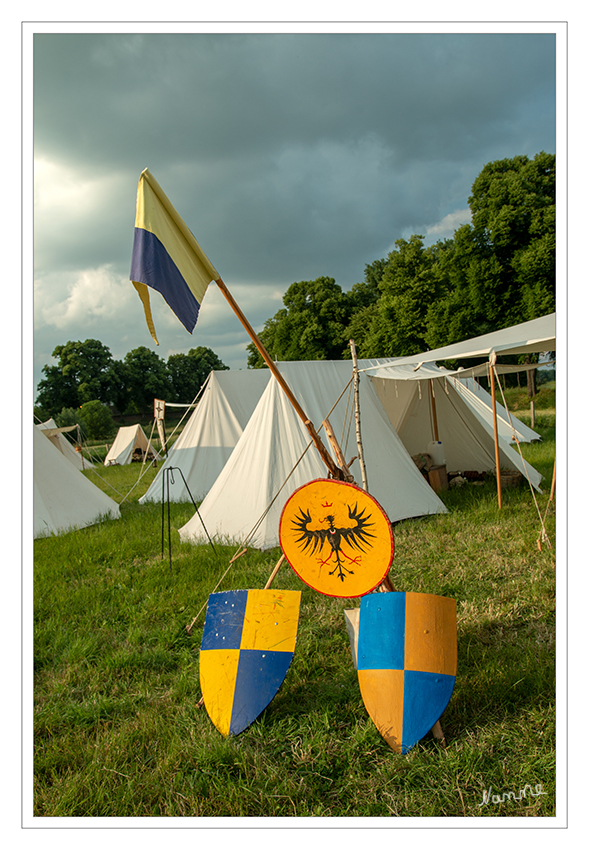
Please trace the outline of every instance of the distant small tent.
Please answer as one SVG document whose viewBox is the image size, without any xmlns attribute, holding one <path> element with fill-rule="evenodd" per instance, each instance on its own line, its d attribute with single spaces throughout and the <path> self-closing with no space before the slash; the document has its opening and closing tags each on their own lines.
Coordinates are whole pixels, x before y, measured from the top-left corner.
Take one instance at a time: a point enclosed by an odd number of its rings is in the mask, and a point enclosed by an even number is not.
<svg viewBox="0 0 589 850">
<path fill-rule="evenodd" d="M 70 442 L 63 434 L 76 429 L 76 425 L 63 428 L 59 428 L 53 418 L 45 422 L 41 423 L 36 426 L 69 461 L 79 470 L 86 469 L 91 469 L 95 466 L 83 457 L 82 452 L 77 452 Z"/>
<path fill-rule="evenodd" d="M 161 460 L 160 456 L 155 450 L 147 438 L 141 426 L 139 424 L 119 428 L 116 438 L 105 459 L 104 465 L 125 465 L 135 461 L 146 461 Z"/>
<path fill-rule="evenodd" d="M 104 518 L 119 519 L 120 515 L 119 507 L 116 503 L 72 465 L 53 443 L 44 436 L 41 429 L 33 427 L 33 444 L 34 460 L 33 517 L 34 538 L 61 534 L 97 523 Z"/>
</svg>

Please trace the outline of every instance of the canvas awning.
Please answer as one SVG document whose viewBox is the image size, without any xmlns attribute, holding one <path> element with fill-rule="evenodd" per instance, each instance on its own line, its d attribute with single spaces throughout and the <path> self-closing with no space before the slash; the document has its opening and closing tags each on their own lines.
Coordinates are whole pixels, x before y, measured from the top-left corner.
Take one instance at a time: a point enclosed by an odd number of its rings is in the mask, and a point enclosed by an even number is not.
<svg viewBox="0 0 589 850">
<path fill-rule="evenodd" d="M 556 312 L 547 316 L 437 349 L 395 359 L 395 366 L 409 365 L 467 358 L 489 358 L 492 353 L 499 355 L 509 355 L 547 352 L 556 350 Z"/>
</svg>

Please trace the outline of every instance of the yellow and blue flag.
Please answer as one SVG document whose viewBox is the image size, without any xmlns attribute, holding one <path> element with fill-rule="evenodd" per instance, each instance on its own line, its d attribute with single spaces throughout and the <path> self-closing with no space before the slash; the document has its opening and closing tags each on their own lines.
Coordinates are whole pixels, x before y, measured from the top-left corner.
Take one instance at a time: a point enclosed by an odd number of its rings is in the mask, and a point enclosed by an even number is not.
<svg viewBox="0 0 589 850">
<path fill-rule="evenodd" d="M 221 277 L 208 259 L 195 238 L 147 168 L 140 175 L 138 187 L 134 239 L 130 278 L 138 292 L 144 307 L 147 324 L 153 339 L 158 344 L 151 311 L 148 286 L 159 292 L 189 333 L 193 331 L 207 287 L 213 281 Z"/>
<path fill-rule="evenodd" d="M 363 700 L 368 712 L 381 734 L 394 751 L 405 753 L 432 729 L 449 703 L 453 691 L 457 669 L 456 601 L 451 598 L 412 592 L 370 593 L 361 599 L 358 630 L 357 655 L 358 679 Z"/>
<path fill-rule="evenodd" d="M 298 626 L 301 592 L 296 591 L 257 589 L 230 591 L 210 594 L 200 650 L 200 684 L 207 713 L 219 732 L 226 737 L 239 734 L 252 723 L 274 698 L 285 677 L 294 654 Z"/>
</svg>

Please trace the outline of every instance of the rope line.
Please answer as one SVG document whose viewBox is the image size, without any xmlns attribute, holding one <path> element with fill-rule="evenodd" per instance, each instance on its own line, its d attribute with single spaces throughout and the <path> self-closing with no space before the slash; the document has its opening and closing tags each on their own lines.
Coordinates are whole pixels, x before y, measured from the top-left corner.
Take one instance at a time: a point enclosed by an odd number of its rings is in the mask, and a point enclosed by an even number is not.
<svg viewBox="0 0 589 850">
<path fill-rule="evenodd" d="M 239 544 L 227 568 L 215 586 L 211 593 L 215 593 L 229 572 L 234 563 L 240 555 L 247 551 L 247 545 L 253 537 L 268 514 L 278 497 L 312 445 L 314 441 L 310 440 L 307 445 L 278 490 L 253 527 L 243 542 Z M 329 417 L 342 398 L 344 394 L 352 384 L 353 380 L 352 376 L 332 406 L 329 412 L 323 418 L 322 422 Z M 198 618 L 207 605 L 208 597 L 207 598 L 193 619 L 189 629 L 195 624 Z M 323 427 L 322 423 L 318 430 L 319 433 Z"/>
<path fill-rule="evenodd" d="M 541 531 L 539 537 L 546 542 L 552 548 L 550 540 L 545 527 L 544 520 L 541 513 L 534 489 L 527 471 L 527 465 L 522 453 L 520 444 L 507 404 L 502 388 L 497 375 L 494 363 L 491 367 L 497 380 L 503 401 L 503 405 L 509 418 L 509 422 L 512 428 L 513 439 L 518 449 L 523 465 L 524 473 L 529 485 L 541 525 Z M 496 472 L 500 476 L 500 469 Z"/>
</svg>

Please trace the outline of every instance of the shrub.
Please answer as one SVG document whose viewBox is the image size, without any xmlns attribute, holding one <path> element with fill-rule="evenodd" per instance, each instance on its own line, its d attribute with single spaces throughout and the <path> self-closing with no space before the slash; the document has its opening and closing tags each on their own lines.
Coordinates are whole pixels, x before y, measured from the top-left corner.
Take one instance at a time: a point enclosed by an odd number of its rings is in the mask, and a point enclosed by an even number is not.
<svg viewBox="0 0 589 850">
<path fill-rule="evenodd" d="M 98 400 L 92 400 L 83 404 L 80 409 L 80 414 L 86 426 L 88 437 L 92 439 L 100 439 L 108 437 L 113 431 L 115 427 L 111 412 L 108 407 Z"/>
</svg>

